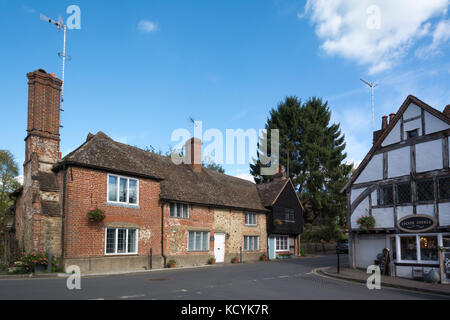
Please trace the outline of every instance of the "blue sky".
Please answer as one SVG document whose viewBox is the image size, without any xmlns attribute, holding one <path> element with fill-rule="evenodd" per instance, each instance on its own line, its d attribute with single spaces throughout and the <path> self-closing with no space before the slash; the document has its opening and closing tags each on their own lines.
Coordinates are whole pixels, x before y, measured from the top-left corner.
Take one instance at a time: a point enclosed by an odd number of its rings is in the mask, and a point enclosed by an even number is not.
<svg viewBox="0 0 450 320">
<path fill-rule="evenodd" d="M 175 143 L 170 140 L 171 132 L 178 128 L 190 129 L 189 116 L 203 122 L 203 129 L 216 128 L 225 133 L 225 129 L 259 129 L 264 127 L 269 111 L 288 95 L 295 95 L 304 100 L 314 95 L 329 101 L 333 122 L 340 122 L 346 137 L 349 161 L 360 161 L 371 147 L 371 122 L 370 91 L 358 79 L 362 77 L 380 83 L 375 92 L 375 127 L 380 128 L 381 116 L 396 111 L 408 94 L 412 94 L 441 111 L 450 101 L 450 27 L 447 0 L 413 1 L 399 0 L 395 2 L 354 0 L 280 1 L 274 0 L 224 1 L 215 0 L 169 1 L 22 1 L 0 0 L 1 46 L 0 109 L 4 118 L 0 127 L 0 149 L 8 149 L 13 153 L 21 168 L 24 158 L 24 144 L 27 110 L 27 72 L 40 68 L 61 75 L 61 63 L 57 55 L 62 45 L 62 35 L 56 28 L 38 19 L 41 12 L 54 19 L 61 15 L 67 20 L 66 8 L 73 3 L 81 8 L 81 30 L 68 30 L 67 52 L 73 59 L 66 64 L 65 99 L 61 137 L 61 150 L 64 155 L 83 143 L 88 133 L 102 131 L 116 140 L 140 147 L 151 145 L 166 150 Z M 244 177 L 248 175 L 248 165 L 224 165 L 228 174 Z M 369 10 L 374 4 L 379 11 Z"/>
</svg>

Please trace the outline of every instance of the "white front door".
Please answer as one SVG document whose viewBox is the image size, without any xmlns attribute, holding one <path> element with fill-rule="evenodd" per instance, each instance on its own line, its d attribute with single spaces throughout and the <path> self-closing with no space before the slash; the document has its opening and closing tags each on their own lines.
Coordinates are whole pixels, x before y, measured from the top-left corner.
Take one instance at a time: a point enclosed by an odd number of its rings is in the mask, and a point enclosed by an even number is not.
<svg viewBox="0 0 450 320">
<path fill-rule="evenodd" d="M 216 262 L 224 262 L 225 248 L 225 234 L 221 233 L 215 233 L 214 236 L 214 256 L 216 260 Z"/>
</svg>

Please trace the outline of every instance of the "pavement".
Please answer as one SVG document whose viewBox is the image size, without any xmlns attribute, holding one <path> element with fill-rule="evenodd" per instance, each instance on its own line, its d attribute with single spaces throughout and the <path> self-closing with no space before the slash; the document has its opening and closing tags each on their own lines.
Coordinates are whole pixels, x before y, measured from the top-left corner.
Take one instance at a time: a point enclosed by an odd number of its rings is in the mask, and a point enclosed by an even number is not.
<svg viewBox="0 0 450 320">
<path fill-rule="evenodd" d="M 0 300 L 17 299 L 47 299 L 70 300 L 74 299 L 95 300 L 137 300 L 141 299 L 152 300 L 311 300 L 315 299 L 326 300 L 383 300 L 450 299 L 449 295 L 444 295 L 427 292 L 421 292 L 383 286 L 381 290 L 369 290 L 365 284 L 341 279 L 332 278 L 316 271 L 335 264 L 336 255 L 326 255 L 322 256 L 310 256 L 286 260 L 236 264 L 219 264 L 208 267 L 184 269 L 155 270 L 150 272 L 116 275 L 81 276 L 81 290 L 71 290 L 67 289 L 67 279 L 59 277 L 47 278 L 42 277 L 32 278 L 0 279 Z"/>
<path fill-rule="evenodd" d="M 381 286 L 423 292 L 450 296 L 450 284 L 438 284 L 428 283 L 421 281 L 408 279 L 397 277 L 386 276 L 382 275 L 381 278 Z M 365 270 L 345 267 L 346 268 L 340 268 L 340 272 L 337 274 L 337 269 L 334 265 L 333 267 L 328 267 L 316 269 L 315 272 L 322 275 L 339 279 L 358 282 L 366 284 L 369 274 L 367 274 Z"/>
</svg>

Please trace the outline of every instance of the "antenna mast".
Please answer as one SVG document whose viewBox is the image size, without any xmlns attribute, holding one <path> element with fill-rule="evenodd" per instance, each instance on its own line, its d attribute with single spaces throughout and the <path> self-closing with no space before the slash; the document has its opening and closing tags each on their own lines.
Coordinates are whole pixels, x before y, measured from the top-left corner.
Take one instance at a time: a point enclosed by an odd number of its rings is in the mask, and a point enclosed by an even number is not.
<svg viewBox="0 0 450 320">
<path fill-rule="evenodd" d="M 361 78 L 359 79 L 365 84 L 371 88 L 371 96 L 372 114 L 372 130 L 373 132 L 375 127 L 374 120 L 374 88 L 379 85 L 378 84 L 374 82 L 370 82 L 365 80 Z"/>
<path fill-rule="evenodd" d="M 63 106 L 64 100 L 64 86 L 65 82 L 64 80 L 65 72 L 66 50 L 66 34 L 67 26 L 65 25 L 61 15 L 57 21 L 49 18 L 42 14 L 40 14 L 40 19 L 44 21 L 46 21 L 52 24 L 57 26 L 57 31 L 63 30 L 63 51 L 58 53 L 58 56 L 62 58 L 62 80 L 61 78 L 62 84 L 61 91 L 60 108 L 60 112 L 64 112 Z M 62 118 L 60 113 L 60 122 L 59 126 L 63 129 L 62 122 Z M 67 57 L 70 62 L 71 58 L 72 57 L 68 56 Z"/>
</svg>

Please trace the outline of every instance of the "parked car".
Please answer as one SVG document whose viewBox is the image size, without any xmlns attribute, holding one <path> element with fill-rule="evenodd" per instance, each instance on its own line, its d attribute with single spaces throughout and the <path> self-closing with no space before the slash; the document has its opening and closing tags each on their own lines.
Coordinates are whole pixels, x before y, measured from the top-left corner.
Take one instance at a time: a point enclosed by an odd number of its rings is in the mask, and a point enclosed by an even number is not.
<svg viewBox="0 0 450 320">
<path fill-rule="evenodd" d="M 348 254 L 348 239 L 342 239 L 344 240 L 339 240 L 336 245 L 336 252 L 339 253 L 343 253 Z"/>
</svg>

